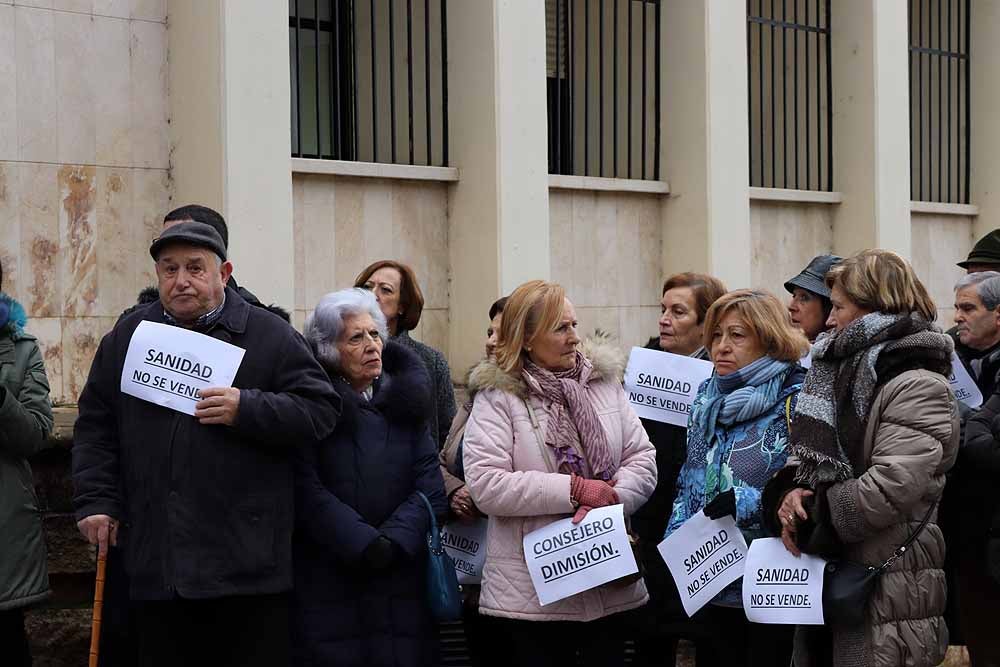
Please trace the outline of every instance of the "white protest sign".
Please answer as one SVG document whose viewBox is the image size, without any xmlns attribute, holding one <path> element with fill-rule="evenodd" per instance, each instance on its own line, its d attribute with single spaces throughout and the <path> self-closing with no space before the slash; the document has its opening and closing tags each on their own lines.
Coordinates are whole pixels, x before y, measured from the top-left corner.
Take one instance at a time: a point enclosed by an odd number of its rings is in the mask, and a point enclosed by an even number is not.
<svg viewBox="0 0 1000 667">
<path fill-rule="evenodd" d="M 482 572 L 486 557 L 486 539 L 488 524 L 488 520 L 484 518 L 469 522 L 465 521 L 452 521 L 445 526 L 442 531 L 442 543 L 445 549 L 454 561 L 458 582 L 462 584 L 477 584 L 481 583 Z"/>
<path fill-rule="evenodd" d="M 702 512 L 698 512 L 657 546 L 675 581 L 686 613 L 690 616 L 711 600 L 728 585 L 743 575 L 747 545 L 732 516 L 711 520 Z"/>
<path fill-rule="evenodd" d="M 787 551 L 780 538 L 763 538 L 752 541 L 747 557 L 742 590 L 742 597 L 745 614 L 750 622 L 773 624 L 822 625 L 824 621 L 822 604 L 823 590 L 823 574 L 826 563 L 823 559 L 806 554 L 796 557 Z"/>
<path fill-rule="evenodd" d="M 949 378 L 950 385 L 957 399 L 970 408 L 978 408 L 983 402 L 983 397 L 977 385 L 962 363 L 957 354 L 953 351 L 952 356 L 952 372 Z"/>
<path fill-rule="evenodd" d="M 123 393 L 190 415 L 194 414 L 194 406 L 200 399 L 200 390 L 210 387 L 231 387 L 246 350 L 202 334 L 181 328 L 143 320 L 136 328 L 129 343 L 119 387 Z"/>
<path fill-rule="evenodd" d="M 526 535 L 523 540 L 525 558 L 540 604 L 545 605 L 638 571 L 624 522 L 623 505 L 619 504 L 591 510 L 579 524 L 573 525 L 570 518 L 559 520 Z"/>
<path fill-rule="evenodd" d="M 701 383 L 712 375 L 713 365 L 707 361 L 655 350 L 633 347 L 625 374 L 625 388 L 632 406 L 638 416 L 658 421 L 686 427 L 691 404 Z"/>
</svg>

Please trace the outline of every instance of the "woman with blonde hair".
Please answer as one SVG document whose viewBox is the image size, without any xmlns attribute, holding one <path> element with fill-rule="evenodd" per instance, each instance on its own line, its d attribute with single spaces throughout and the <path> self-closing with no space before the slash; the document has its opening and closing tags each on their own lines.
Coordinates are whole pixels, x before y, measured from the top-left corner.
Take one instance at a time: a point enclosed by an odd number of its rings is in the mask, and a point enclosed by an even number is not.
<svg viewBox="0 0 1000 667">
<path fill-rule="evenodd" d="M 590 509 L 622 503 L 627 517 L 646 501 L 656 484 L 655 453 L 622 388 L 624 356 L 603 342 L 580 346 L 575 309 L 560 285 L 535 280 L 520 286 L 510 295 L 503 314 L 495 357 L 478 366 L 469 380 L 477 394 L 465 431 L 463 450 L 466 481 L 477 507 L 489 517 L 486 559 L 480 601 L 480 613 L 489 616 L 496 635 L 495 654 L 510 665 L 573 664 L 601 666 L 623 664 L 626 627 L 621 613 L 643 605 L 648 598 L 642 581 L 613 581 L 541 607 L 529 574 L 522 545 L 523 535 L 569 515 L 580 523 Z"/>
<path fill-rule="evenodd" d="M 678 489 L 665 538 L 700 511 L 714 520 L 731 514 L 748 543 L 767 534 L 761 518 L 761 493 L 769 478 L 784 466 L 788 452 L 788 416 L 793 409 L 805 372 L 797 363 L 809 346 L 803 334 L 792 327 L 781 302 L 769 292 L 758 290 L 737 290 L 726 294 L 713 303 L 706 316 L 704 342 L 715 368 L 713 375 L 701 385 L 691 407 L 687 433 L 687 457 L 678 479 Z M 739 580 L 722 591 L 706 609 L 703 615 L 715 640 L 706 646 L 714 654 L 712 663 L 730 667 L 787 665 L 791 655 L 791 629 L 787 626 L 750 624 L 743 612 Z"/>
<path fill-rule="evenodd" d="M 857 619 L 833 616 L 827 608 L 827 626 L 799 626 L 795 640 L 795 664 L 799 667 L 822 665 L 881 667 L 938 665 L 944 659 L 949 637 L 942 615 L 945 607 L 944 539 L 936 523 L 936 506 L 957 452 L 959 437 L 958 411 L 948 382 L 952 341 L 934 325 L 935 306 L 909 264 L 894 252 L 868 249 L 845 260 L 826 275 L 833 307 L 827 324 L 835 330 L 820 337 L 813 349 L 811 365 L 792 424 L 791 464 L 767 486 L 765 514 L 792 553 L 806 552 L 878 569 L 873 591 L 855 606 Z"/>
</svg>

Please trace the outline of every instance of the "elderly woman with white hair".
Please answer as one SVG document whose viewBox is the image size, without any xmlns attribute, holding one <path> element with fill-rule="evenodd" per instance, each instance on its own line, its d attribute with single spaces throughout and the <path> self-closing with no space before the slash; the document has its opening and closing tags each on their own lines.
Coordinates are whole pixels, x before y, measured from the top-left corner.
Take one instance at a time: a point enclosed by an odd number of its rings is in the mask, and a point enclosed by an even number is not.
<svg viewBox="0 0 1000 667">
<path fill-rule="evenodd" d="M 355 287 L 325 295 L 305 324 L 305 336 L 343 399 L 342 416 L 334 432 L 320 444 L 303 449 L 296 470 L 296 529 L 294 541 L 295 575 L 293 642 L 296 665 L 349 665 L 394 666 L 435 664 L 435 629 L 424 603 L 426 536 L 431 520 L 418 491 L 426 495 L 440 518 L 448 510 L 436 447 L 428 428 L 428 417 L 434 413 L 427 372 L 416 354 L 388 339 L 386 321 L 372 293 Z"/>
</svg>

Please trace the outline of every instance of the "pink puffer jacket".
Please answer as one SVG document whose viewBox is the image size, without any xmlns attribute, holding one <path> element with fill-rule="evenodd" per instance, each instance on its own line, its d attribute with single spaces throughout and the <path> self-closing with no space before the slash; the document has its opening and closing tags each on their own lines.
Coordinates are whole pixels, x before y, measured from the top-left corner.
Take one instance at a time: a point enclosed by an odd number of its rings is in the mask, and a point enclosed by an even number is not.
<svg viewBox="0 0 1000 667">
<path fill-rule="evenodd" d="M 542 607 L 534 590 L 524 558 L 523 537 L 527 533 L 573 513 L 569 475 L 549 472 L 524 401 L 529 399 L 544 435 L 551 404 L 530 395 L 525 381 L 502 372 L 492 361 L 483 362 L 473 373 L 469 383 L 477 392 L 464 437 L 463 452 L 467 485 L 478 507 L 489 516 L 487 554 L 480 600 L 482 614 L 528 620 L 588 621 L 640 606 L 649 599 L 643 582 L 625 585 L 612 582 Z M 590 342 L 580 349 L 589 361 L 581 377 L 607 435 L 614 460 L 619 464 L 615 486 L 627 517 L 644 504 L 656 486 L 655 451 L 620 386 L 624 363 L 622 354 L 607 344 Z"/>
</svg>

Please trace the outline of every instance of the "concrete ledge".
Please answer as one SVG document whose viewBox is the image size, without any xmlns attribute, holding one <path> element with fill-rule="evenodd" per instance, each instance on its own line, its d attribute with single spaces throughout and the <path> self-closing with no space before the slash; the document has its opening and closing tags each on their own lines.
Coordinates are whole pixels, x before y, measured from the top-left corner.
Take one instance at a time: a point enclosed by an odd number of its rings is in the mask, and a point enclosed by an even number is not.
<svg viewBox="0 0 1000 667">
<path fill-rule="evenodd" d="M 668 181 L 657 181 L 633 179 L 608 178 L 568 175 L 549 174 L 549 189 L 605 191 L 643 193 L 669 195 L 670 191 Z"/>
<path fill-rule="evenodd" d="M 843 193 L 835 192 L 789 189 L 773 188 L 749 187 L 749 199 L 754 200 L 775 201 L 801 203 L 840 204 L 843 200 Z"/>
<path fill-rule="evenodd" d="M 910 201 L 910 207 L 911 213 L 920 213 L 942 215 L 973 216 L 979 216 L 979 208 L 977 205 L 965 204 L 915 201 Z"/>
<path fill-rule="evenodd" d="M 453 182 L 460 180 L 458 168 L 346 161 L 299 158 L 291 158 L 291 172 L 297 173 L 360 177 Z"/>
</svg>

